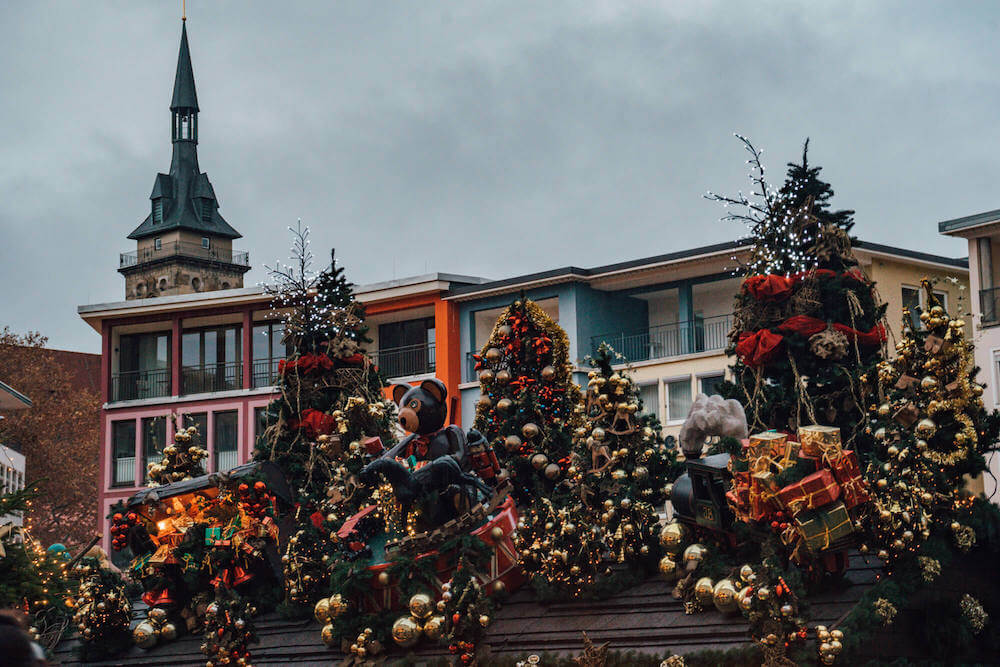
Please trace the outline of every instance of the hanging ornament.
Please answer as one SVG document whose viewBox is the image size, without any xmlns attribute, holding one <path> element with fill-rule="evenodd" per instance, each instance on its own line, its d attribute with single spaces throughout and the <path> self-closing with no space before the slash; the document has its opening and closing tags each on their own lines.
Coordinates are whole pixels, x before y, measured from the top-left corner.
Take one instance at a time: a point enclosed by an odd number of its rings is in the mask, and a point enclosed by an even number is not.
<svg viewBox="0 0 1000 667">
<path fill-rule="evenodd" d="M 522 426 L 521 430 L 522 436 L 527 439 L 531 440 L 538 436 L 540 432 L 538 425 L 532 422 L 528 422 Z"/>
<path fill-rule="evenodd" d="M 402 616 L 395 621 L 391 629 L 391 635 L 395 643 L 404 648 L 408 648 L 416 644 L 421 635 L 421 629 L 417 622 L 410 616 Z"/>
<path fill-rule="evenodd" d="M 411 614 L 415 619 L 422 620 L 428 618 L 433 614 L 434 606 L 434 602 L 430 595 L 423 593 L 417 593 L 410 598 L 408 606 Z"/>
<path fill-rule="evenodd" d="M 671 582 L 677 578 L 678 574 L 678 567 L 676 562 L 669 556 L 664 556 L 659 563 L 659 571 L 664 580 Z"/>
<path fill-rule="evenodd" d="M 713 591 L 713 603 L 718 611 L 722 613 L 733 613 L 738 611 L 737 591 L 733 581 L 727 578 L 721 580 L 715 584 Z"/>
<path fill-rule="evenodd" d="M 932 437 L 935 433 L 937 429 L 936 423 L 931 418 L 923 418 L 916 424 L 915 431 L 918 437 L 926 439 Z"/>
</svg>

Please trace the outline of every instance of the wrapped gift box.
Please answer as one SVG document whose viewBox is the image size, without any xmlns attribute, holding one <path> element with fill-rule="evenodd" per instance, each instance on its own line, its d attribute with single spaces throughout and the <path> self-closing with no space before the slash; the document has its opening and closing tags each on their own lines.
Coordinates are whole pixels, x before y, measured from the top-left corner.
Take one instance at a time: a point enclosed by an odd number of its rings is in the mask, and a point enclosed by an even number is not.
<svg viewBox="0 0 1000 667">
<path fill-rule="evenodd" d="M 784 487 L 777 492 L 777 499 L 781 505 L 793 513 L 816 509 L 838 500 L 840 493 L 840 487 L 830 470 L 823 469 L 815 473 L 808 475 L 798 482 Z"/>
<path fill-rule="evenodd" d="M 827 461 L 835 479 L 841 488 L 841 499 L 848 509 L 852 508 L 867 502 L 870 496 L 858 464 L 856 453 L 850 450 L 843 450 L 837 458 Z"/>
<path fill-rule="evenodd" d="M 795 517 L 796 526 L 810 552 L 818 553 L 828 548 L 834 543 L 851 535 L 854 529 L 852 521 L 843 502 L 836 502 L 817 510 L 802 512 Z"/>
<path fill-rule="evenodd" d="M 828 448 L 834 446 L 839 446 L 841 443 L 840 429 L 836 427 L 817 425 L 801 426 L 798 431 L 801 452 L 807 455 L 814 456 L 819 456 Z"/>
<path fill-rule="evenodd" d="M 775 456 L 780 456 L 784 454 L 785 449 L 785 445 L 788 439 L 787 434 L 775 431 L 768 431 L 760 433 L 754 434 L 750 436 L 748 446 L 748 455 L 751 457 L 758 457 L 766 455 Z"/>
</svg>

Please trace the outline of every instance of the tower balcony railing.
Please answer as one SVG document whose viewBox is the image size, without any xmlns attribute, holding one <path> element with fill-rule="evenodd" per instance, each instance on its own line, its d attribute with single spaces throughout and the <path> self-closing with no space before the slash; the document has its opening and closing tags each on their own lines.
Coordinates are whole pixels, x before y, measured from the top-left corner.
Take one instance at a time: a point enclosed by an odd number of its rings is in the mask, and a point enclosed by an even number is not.
<svg viewBox="0 0 1000 667">
<path fill-rule="evenodd" d="M 206 260 L 223 264 L 230 264 L 249 267 L 249 251 L 235 251 L 228 249 L 212 247 L 205 247 L 201 244 L 179 241 L 165 242 L 158 248 L 152 246 L 129 252 L 120 253 L 120 269 L 127 268 L 166 258 L 181 256 Z"/>
<path fill-rule="evenodd" d="M 252 361 L 252 387 L 257 388 L 276 386 L 279 378 L 279 369 L 280 359 L 256 359 Z"/>
<path fill-rule="evenodd" d="M 217 392 L 241 389 L 243 376 L 242 367 L 242 362 L 236 362 L 209 364 L 193 366 L 183 366 L 181 370 L 181 393 L 185 395 Z"/>
<path fill-rule="evenodd" d="M 728 343 L 728 335 L 732 327 L 732 315 L 727 314 L 718 316 L 673 323 L 638 330 L 614 332 L 591 337 L 591 349 L 594 354 L 602 342 L 606 342 L 618 353 L 622 354 L 628 362 L 639 362 L 725 349 Z"/>
<path fill-rule="evenodd" d="M 435 342 L 422 344 L 380 349 L 371 356 L 385 378 L 396 378 L 433 373 L 436 368 L 436 353 Z"/>
</svg>

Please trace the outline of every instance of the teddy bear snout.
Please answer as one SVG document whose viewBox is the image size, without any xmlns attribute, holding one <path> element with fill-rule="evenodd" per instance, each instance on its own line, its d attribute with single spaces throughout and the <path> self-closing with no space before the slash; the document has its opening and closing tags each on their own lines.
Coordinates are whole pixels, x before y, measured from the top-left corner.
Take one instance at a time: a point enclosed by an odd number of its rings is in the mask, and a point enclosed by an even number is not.
<svg viewBox="0 0 1000 667">
<path fill-rule="evenodd" d="M 408 408 L 402 408 L 399 412 L 399 421 L 405 430 L 412 433 L 416 431 L 419 425 L 419 419 L 414 409 Z"/>
</svg>

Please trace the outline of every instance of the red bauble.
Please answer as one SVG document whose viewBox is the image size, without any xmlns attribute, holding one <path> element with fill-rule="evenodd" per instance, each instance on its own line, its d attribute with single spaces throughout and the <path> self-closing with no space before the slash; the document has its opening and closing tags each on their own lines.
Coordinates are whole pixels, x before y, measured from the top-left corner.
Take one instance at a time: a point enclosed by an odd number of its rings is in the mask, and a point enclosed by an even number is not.
<svg viewBox="0 0 1000 667">
<path fill-rule="evenodd" d="M 123 517 L 121 513 L 115 513 L 112 518 L 112 520 L 116 522 L 121 521 Z"/>
<path fill-rule="evenodd" d="M 248 492 L 249 490 L 249 486 L 245 483 L 241 483 L 238 487 L 239 492 L 244 494 Z"/>
<path fill-rule="evenodd" d="M 454 613 L 452 617 L 452 622 L 456 624 L 460 621 L 460 617 L 461 618 L 459 613 Z"/>
<path fill-rule="evenodd" d="M 263 491 L 267 488 L 265 482 L 261 481 L 257 481 L 254 485 L 255 490 L 259 492 Z"/>
</svg>

